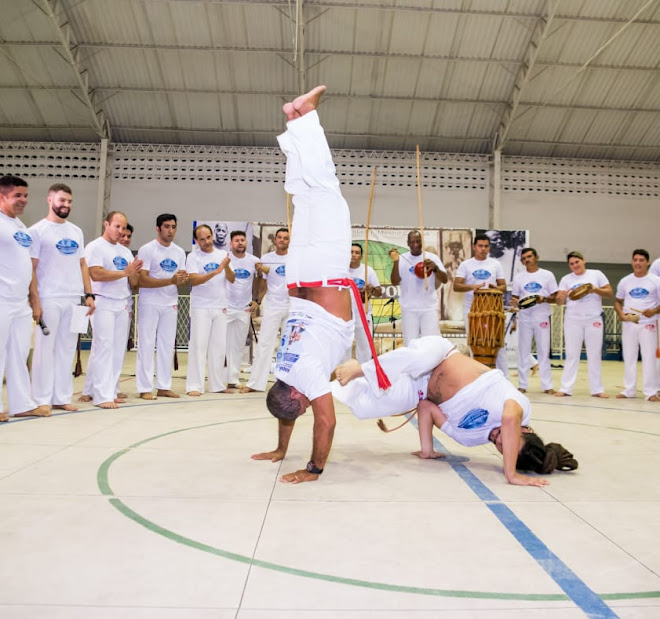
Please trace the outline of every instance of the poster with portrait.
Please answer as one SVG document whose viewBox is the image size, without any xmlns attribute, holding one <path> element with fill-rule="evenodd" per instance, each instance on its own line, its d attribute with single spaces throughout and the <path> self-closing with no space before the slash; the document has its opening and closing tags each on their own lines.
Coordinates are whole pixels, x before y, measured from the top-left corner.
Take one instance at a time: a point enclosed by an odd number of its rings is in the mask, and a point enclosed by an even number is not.
<svg viewBox="0 0 660 619">
<path fill-rule="evenodd" d="M 276 249 L 274 242 L 275 236 L 278 230 L 283 228 L 287 229 L 287 225 L 284 221 L 283 223 L 264 223 L 260 225 L 260 246 L 258 249 L 255 244 L 255 255 L 262 256 L 267 253 L 275 251 Z"/>
<path fill-rule="evenodd" d="M 253 224 L 249 222 L 209 220 L 195 220 L 193 223 L 193 230 L 199 225 L 205 224 L 209 226 L 213 233 L 214 248 L 230 251 L 230 236 L 232 231 L 241 231 L 245 233 L 247 242 L 247 253 L 254 253 L 255 243 Z M 195 241 L 193 237 L 192 242 L 192 249 L 195 249 Z"/>
<path fill-rule="evenodd" d="M 441 258 L 447 272 L 448 280 L 446 284 L 441 285 L 441 320 L 462 325 L 464 321 L 463 310 L 463 299 L 464 293 L 454 292 L 453 287 L 456 272 L 460 263 L 472 256 L 472 229 L 444 229 L 440 231 L 441 245 Z"/>
</svg>

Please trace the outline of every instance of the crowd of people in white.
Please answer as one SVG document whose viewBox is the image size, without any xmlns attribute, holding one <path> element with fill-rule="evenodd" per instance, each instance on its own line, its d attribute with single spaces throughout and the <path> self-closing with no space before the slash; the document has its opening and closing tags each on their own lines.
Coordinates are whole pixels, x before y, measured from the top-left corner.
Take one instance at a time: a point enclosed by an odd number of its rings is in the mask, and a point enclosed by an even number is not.
<svg viewBox="0 0 660 619">
<path fill-rule="evenodd" d="M 74 202 L 71 188 L 57 183 L 48 189 L 46 217 L 28 229 L 19 219 L 28 203 L 28 183 L 11 174 L 0 179 L 0 294 L 5 310 L 0 320 L 0 371 L 6 376 L 8 409 L 0 414 L 0 422 L 12 416 L 49 416 L 51 409 L 75 410 L 71 369 L 79 336 L 70 328 L 74 306 L 85 305 L 92 323 L 93 339 L 82 399 L 102 408 L 117 408 L 126 398 L 119 385 L 133 309 L 132 294 L 138 289 L 136 385 L 140 398 L 179 397 L 172 389 L 172 360 L 175 348 L 179 285 L 190 283 L 190 331 L 186 393 L 196 397 L 206 392 L 265 392 L 279 333 L 283 332 L 290 306 L 285 274 L 290 235 L 287 228 L 278 228 L 273 239 L 274 249 L 259 258 L 249 253 L 245 231 L 230 231 L 227 250 L 214 245 L 216 233 L 204 223 L 194 230 L 195 249 L 187 255 L 174 241 L 178 223 L 175 214 L 162 214 L 156 220 L 156 238 L 140 248 L 135 258 L 129 248 L 133 230 L 124 213 L 113 211 L 105 218 L 103 235 L 85 245 L 81 229 L 68 220 Z M 512 279 L 513 304 L 530 294 L 539 297 L 533 307 L 518 310 L 518 390 L 528 391 L 531 347 L 535 340 L 542 391 L 557 396 L 570 396 L 574 388 L 583 343 L 587 353 L 590 390 L 593 397 L 608 397 L 601 378 L 603 330 L 602 300 L 614 297 L 614 308 L 622 323 L 624 388 L 616 397 L 633 399 L 637 391 L 637 360 L 641 352 L 644 398 L 658 402 L 660 382 L 656 360 L 660 306 L 660 258 L 651 264 L 647 250 L 635 249 L 632 255 L 632 273 L 620 280 L 615 293 L 603 272 L 587 268 L 583 254 L 575 250 L 566 257 L 570 271 L 558 284 L 552 272 L 539 267 L 536 249 L 524 248 L 521 259 L 525 269 Z M 390 252 L 392 284 L 399 286 L 404 343 L 408 345 L 419 337 L 439 334 L 437 288 L 448 280 L 439 256 L 426 251 L 422 262 L 421 234 L 413 229 L 408 236 L 409 253 Z M 464 294 L 465 324 L 475 290 L 482 287 L 507 288 L 499 262 L 489 257 L 490 239 L 485 235 L 475 235 L 472 257 L 460 263 L 452 288 Z M 558 392 L 553 390 L 550 366 L 550 303 L 566 304 L 564 322 L 566 361 Z M 364 269 L 362 245 L 352 244 L 349 274 L 364 296 L 380 297 L 383 289 L 373 268 Z M 239 384 L 240 361 L 252 318 L 263 303 L 260 331 L 248 382 Z M 356 358 L 363 363 L 372 357 L 363 330 L 356 328 Z M 31 376 L 26 365 L 35 321 L 37 325 Z M 570 292 L 588 283 L 589 293 L 574 300 Z M 496 366 L 506 372 L 505 360 L 501 352 Z M 422 264 L 429 281 L 414 270 Z"/>
</svg>

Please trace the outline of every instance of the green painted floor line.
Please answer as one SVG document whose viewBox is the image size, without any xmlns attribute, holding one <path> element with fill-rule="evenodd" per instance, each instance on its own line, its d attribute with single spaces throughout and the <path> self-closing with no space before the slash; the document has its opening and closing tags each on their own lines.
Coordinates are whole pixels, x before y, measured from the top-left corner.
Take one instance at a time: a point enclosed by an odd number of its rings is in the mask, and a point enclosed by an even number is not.
<svg viewBox="0 0 660 619">
<path fill-rule="evenodd" d="M 172 541 L 194 549 L 237 562 L 300 577 L 375 590 L 438 597 L 527 601 L 569 601 L 568 595 L 560 594 L 525 594 L 455 590 L 448 590 L 400 585 L 355 579 L 303 570 L 261 560 L 220 549 L 186 537 L 165 528 L 145 518 L 130 508 L 115 496 L 109 483 L 109 472 L 112 465 L 122 456 L 141 446 L 164 437 L 184 432 L 220 425 L 253 421 L 249 419 L 242 419 L 217 422 L 175 430 L 139 441 L 113 454 L 102 463 L 97 472 L 97 484 L 102 494 L 109 497 L 109 501 L 112 506 L 129 519 L 150 531 Z M 647 592 L 615 593 L 599 595 L 604 600 L 616 600 L 660 598 L 660 590 Z"/>
</svg>

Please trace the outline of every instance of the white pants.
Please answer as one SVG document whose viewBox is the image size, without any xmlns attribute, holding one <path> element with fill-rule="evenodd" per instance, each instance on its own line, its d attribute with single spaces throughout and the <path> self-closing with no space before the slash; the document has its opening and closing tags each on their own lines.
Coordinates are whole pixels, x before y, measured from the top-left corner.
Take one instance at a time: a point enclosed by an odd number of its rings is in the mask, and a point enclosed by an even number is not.
<svg viewBox="0 0 660 619">
<path fill-rule="evenodd" d="M 42 299 L 43 321 L 50 330 L 50 334 L 45 337 L 40 329 L 36 329 L 32 365 L 32 396 L 37 405 L 62 405 L 71 403 L 73 392 L 73 379 L 72 368 L 77 342 L 78 334 L 70 332 L 71 319 L 74 306 L 79 304 L 80 298 L 76 297 L 48 298 Z"/>
<path fill-rule="evenodd" d="M 191 325 L 188 349 L 188 373 L 186 383 L 186 392 L 197 391 L 204 394 L 205 372 L 205 365 L 208 365 L 208 383 L 210 392 L 220 392 L 226 389 L 224 364 L 226 352 L 227 332 L 227 310 L 223 308 L 192 308 L 190 316 Z"/>
<path fill-rule="evenodd" d="M 496 357 L 496 369 L 500 370 L 507 379 L 509 376 L 507 355 L 506 352 L 506 347 L 505 345 L 498 349 Z M 465 311 L 464 307 L 464 323 L 466 327 L 466 334 L 469 342 L 469 320 L 468 316 L 469 310 Z M 470 351 L 470 356 L 474 356 L 471 350 Z"/>
<path fill-rule="evenodd" d="M 287 157 L 285 185 L 285 190 L 293 195 L 294 211 L 286 269 L 287 284 L 348 277 L 351 241 L 350 212 L 341 192 L 330 150 L 316 112 L 312 111 L 302 117 L 287 123 L 287 132 L 277 137 L 280 147 Z"/>
<path fill-rule="evenodd" d="M 643 385 L 643 393 L 646 399 L 656 394 L 658 390 L 658 383 L 656 373 L 656 365 L 655 354 L 657 343 L 657 323 L 638 324 L 630 322 L 622 322 L 622 344 L 624 364 L 624 388 L 621 393 L 627 397 L 635 397 L 637 388 L 637 366 L 638 354 L 641 349 Z"/>
<path fill-rule="evenodd" d="M 412 340 L 425 336 L 440 335 L 438 324 L 439 317 L 438 312 L 438 307 L 424 311 L 406 310 L 402 310 L 402 332 L 404 345 L 408 346 Z"/>
<path fill-rule="evenodd" d="M 160 390 L 170 390 L 172 382 L 172 367 L 177 321 L 177 305 L 162 306 L 140 303 L 138 300 L 138 339 L 136 373 L 137 388 L 139 393 L 151 392 L 153 388 L 154 366 L 154 346 L 156 350 L 156 388 Z M 122 344 L 125 348 L 127 334 L 123 339 Z"/>
<path fill-rule="evenodd" d="M 258 336 L 258 341 L 255 352 L 251 370 L 251 374 L 247 386 L 258 391 L 265 391 L 272 363 L 274 350 L 278 342 L 277 336 L 280 329 L 283 334 L 289 312 L 289 308 L 266 308 L 261 320 L 261 324 Z"/>
<path fill-rule="evenodd" d="M 565 349 L 566 357 L 563 370 L 560 391 L 571 395 L 577 376 L 583 341 L 586 348 L 590 389 L 592 395 L 604 392 L 601 370 L 602 360 L 603 322 L 601 317 L 586 319 L 578 319 L 564 318 Z"/>
<path fill-rule="evenodd" d="M 353 380 L 343 387 L 336 381 L 332 381 L 332 393 L 335 398 L 350 408 L 354 416 L 360 419 L 376 418 L 403 413 L 417 406 L 420 400 L 426 397 L 428 383 L 432 370 L 441 363 L 455 347 L 450 341 L 439 336 L 417 338 L 407 347 L 402 347 L 379 356 L 379 361 L 393 386 L 384 391 L 379 389 L 373 360 L 361 364 L 364 376 Z"/>
<path fill-rule="evenodd" d="M 240 371 L 240 366 L 250 326 L 250 313 L 248 309 L 231 308 L 227 308 L 227 325 L 226 348 L 227 370 L 227 383 L 233 385 L 238 384 Z"/>
<path fill-rule="evenodd" d="M 5 374 L 7 384 L 8 410 L 10 414 L 22 413 L 33 409 L 37 406 L 31 397 L 30 380 L 27 364 L 30 346 L 30 340 L 33 326 L 31 310 L 26 300 L 18 302 L 8 302 L 3 299 L 0 314 L 0 382 Z M 4 411 L 0 401 L 0 412 Z"/>
<path fill-rule="evenodd" d="M 550 354 L 550 317 L 545 319 L 528 322 L 518 321 L 518 387 L 527 390 L 529 383 L 529 373 L 532 366 L 538 363 L 541 386 L 542 390 L 552 389 Z M 538 362 L 531 356 L 532 338 L 536 343 Z M 530 359 L 534 359 L 533 363 L 530 367 Z"/>
<path fill-rule="evenodd" d="M 127 300 L 108 299 L 97 295 L 96 300 L 96 309 L 91 318 L 93 332 L 92 345 L 90 357 L 94 360 L 93 364 L 88 364 L 88 377 L 91 383 L 91 394 L 95 405 L 114 401 L 116 394 L 116 387 L 123 365 L 130 320 L 130 306 Z"/>
<path fill-rule="evenodd" d="M 86 375 L 82 395 L 92 396 L 93 392 L 93 385 L 92 381 L 93 375 L 93 355 L 91 349 L 87 361 Z M 131 309 L 129 312 L 129 328 L 127 334 L 127 338 L 130 337 L 131 326 L 133 314 L 132 309 L 132 301 L 129 305 Z M 121 392 L 120 383 L 120 378 L 119 376 L 115 390 L 115 397 Z"/>
</svg>

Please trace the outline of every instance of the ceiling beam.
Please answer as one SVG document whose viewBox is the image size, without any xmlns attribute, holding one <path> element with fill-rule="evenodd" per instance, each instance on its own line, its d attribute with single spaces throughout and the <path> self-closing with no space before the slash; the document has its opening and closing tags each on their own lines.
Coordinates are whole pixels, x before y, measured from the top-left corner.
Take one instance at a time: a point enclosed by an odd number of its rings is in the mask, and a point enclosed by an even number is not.
<svg viewBox="0 0 660 619">
<path fill-rule="evenodd" d="M 102 42 L 79 42 L 76 46 L 80 49 L 90 49 L 94 50 L 111 49 L 147 50 L 160 51 L 196 51 L 226 53 L 288 54 L 292 51 L 286 48 L 264 47 L 209 46 L 199 45 L 175 45 L 140 43 Z M 520 65 L 520 58 L 465 57 L 428 54 L 411 54 L 391 52 L 378 52 L 343 50 L 333 50 L 305 49 L 305 56 L 316 55 L 324 57 L 353 57 L 419 60 L 504 65 Z M 657 72 L 657 66 L 590 64 L 586 69 L 617 70 Z M 57 41 L 22 41 L 15 40 L 0 42 L 0 47 L 57 47 L 61 43 Z M 582 67 L 584 63 L 576 62 L 551 62 L 537 59 L 535 67 L 553 67 L 577 69 Z"/>
<path fill-rule="evenodd" d="M 518 145 L 535 144 L 562 147 L 616 149 L 634 149 L 655 152 L 660 157 L 660 143 L 655 145 L 629 144 L 618 144 L 614 146 L 610 143 L 575 142 L 565 141 L 554 141 L 527 139 L 511 139 L 507 144 Z M 136 127 L 114 126 L 115 131 L 139 132 L 186 133 L 196 133 L 236 135 L 267 135 L 271 136 L 281 131 L 282 128 L 246 130 L 188 129 L 165 127 Z M 391 137 L 397 138 L 404 137 L 414 140 L 437 140 L 461 142 L 483 142 L 487 143 L 491 141 L 490 136 L 478 137 L 435 136 L 431 135 L 420 136 L 396 134 L 390 134 L 366 135 L 362 133 L 351 133 L 326 131 L 327 135 L 341 138 L 346 137 L 386 138 Z M 44 127 L 39 125 L 16 125 L 6 124 L 0 126 L 0 130 L 39 130 L 43 131 Z M 77 131 L 89 131 L 91 127 L 85 126 L 52 126 L 47 129 L 72 132 Z"/>
<path fill-rule="evenodd" d="M 61 0 L 42 0 L 41 4 L 38 5 L 49 18 L 55 27 L 59 37 L 58 49 L 64 59 L 72 68 L 77 81 L 79 98 L 89 111 L 94 129 L 101 139 L 109 139 L 111 135 L 110 124 L 102 108 L 98 102 L 95 92 L 89 85 L 89 74 L 82 61 L 80 48 L 76 45 L 76 38 L 73 32 Z"/>
<path fill-rule="evenodd" d="M 500 121 L 499 126 L 493 140 L 493 151 L 501 150 L 505 144 L 510 129 L 515 119 L 515 115 L 525 88 L 530 81 L 541 46 L 547 37 L 556 11 L 561 0 L 546 0 L 543 11 L 536 24 L 525 53 L 525 59 L 520 68 L 509 97 L 508 103 Z"/>
<path fill-rule="evenodd" d="M 298 93 L 279 91 L 243 91 L 228 89 L 170 88 L 146 87 L 114 86 L 97 86 L 94 92 L 99 93 L 173 94 L 196 95 L 258 96 L 267 96 L 287 100 L 295 98 Z M 342 99 L 372 101 L 389 101 L 462 104 L 493 106 L 504 106 L 509 103 L 503 100 L 485 99 L 447 98 L 395 95 L 375 95 L 333 92 L 324 94 L 324 99 Z M 660 108 L 605 106 L 577 104 L 556 104 L 539 101 L 519 101 L 519 107 L 557 109 L 600 112 L 645 113 L 660 113 Z M 15 91 L 19 90 L 32 91 L 74 91 L 78 89 L 76 85 L 0 85 L 0 91 Z"/>
<path fill-rule="evenodd" d="M 326 0 L 305 0 L 306 4 L 311 7 L 331 9 L 357 10 L 364 11 L 368 10 L 377 11 L 424 13 L 444 15 L 469 16 L 487 16 L 501 18 L 538 20 L 538 13 L 519 11 L 500 11 L 484 9 L 470 9 L 443 7 L 430 7 L 426 5 L 416 6 L 412 5 L 386 4 L 359 2 L 350 2 Z M 243 5 L 258 6 L 267 6 L 288 8 L 289 4 L 288 0 L 160 0 L 161 4 L 170 3 L 192 3 L 222 6 L 239 6 Z M 556 20 L 583 22 L 618 23 L 627 23 L 627 18 L 586 16 L 565 14 L 556 16 Z M 660 21 L 652 20 L 643 20 L 636 23 L 658 25 Z M 158 4 L 159 0 L 137 0 L 154 4 Z"/>
</svg>

